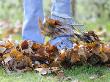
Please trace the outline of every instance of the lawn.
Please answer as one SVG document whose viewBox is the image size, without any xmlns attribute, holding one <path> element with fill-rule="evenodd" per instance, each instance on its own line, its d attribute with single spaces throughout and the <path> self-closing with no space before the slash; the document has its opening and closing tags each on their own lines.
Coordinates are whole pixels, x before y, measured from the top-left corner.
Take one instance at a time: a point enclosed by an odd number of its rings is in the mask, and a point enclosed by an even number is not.
<svg viewBox="0 0 110 82">
<path fill-rule="evenodd" d="M 96 66 L 98 67 L 88 66 L 76 66 L 71 69 L 64 70 L 65 74 L 65 76 L 71 78 L 67 80 L 65 79 L 66 80 L 57 79 L 59 78 L 53 75 L 41 76 L 40 74 L 33 72 L 35 71 L 31 72 L 22 73 L 20 74 L 14 73 L 10 75 L 7 75 L 3 69 L 1 67 L 0 70 L 0 82 L 110 82 L 110 69 L 106 67 L 102 67 Z"/>
</svg>

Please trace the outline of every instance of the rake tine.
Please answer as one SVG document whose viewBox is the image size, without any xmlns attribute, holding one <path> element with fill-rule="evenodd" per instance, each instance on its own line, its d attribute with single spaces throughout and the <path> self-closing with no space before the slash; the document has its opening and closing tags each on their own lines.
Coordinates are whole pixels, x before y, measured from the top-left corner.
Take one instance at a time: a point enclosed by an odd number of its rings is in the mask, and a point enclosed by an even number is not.
<svg viewBox="0 0 110 82">
<path fill-rule="evenodd" d="M 85 28 L 84 25 L 80 24 L 75 24 L 73 25 L 72 25 L 75 30 L 77 31 L 77 29 L 80 33 L 84 33 L 85 32 Z"/>
<path fill-rule="evenodd" d="M 76 27 L 80 29 L 78 30 L 82 30 L 80 31 L 85 32 L 85 28 L 84 25 L 80 25 L 79 27 Z"/>
<path fill-rule="evenodd" d="M 75 32 L 78 33 L 80 32 L 81 33 L 83 32 L 77 27 L 73 26 Z"/>
</svg>

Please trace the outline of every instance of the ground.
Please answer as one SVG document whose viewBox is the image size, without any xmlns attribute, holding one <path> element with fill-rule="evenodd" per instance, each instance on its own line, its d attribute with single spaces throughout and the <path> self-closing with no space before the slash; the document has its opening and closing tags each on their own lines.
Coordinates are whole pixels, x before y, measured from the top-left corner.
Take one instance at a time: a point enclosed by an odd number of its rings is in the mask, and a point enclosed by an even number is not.
<svg viewBox="0 0 110 82">
<path fill-rule="evenodd" d="M 60 80 L 55 76 L 54 75 L 42 76 L 40 74 L 33 72 L 35 71 L 31 72 L 22 73 L 20 74 L 14 73 L 10 75 L 7 75 L 1 67 L 0 70 L 0 82 L 70 82 L 74 81 L 72 82 L 77 82 L 77 80 L 79 80 L 78 82 L 110 82 L 110 68 L 97 66 L 96 67 L 92 66 L 76 66 L 71 69 L 64 70 L 66 77 L 72 78 L 71 79 L 66 81 Z"/>
</svg>

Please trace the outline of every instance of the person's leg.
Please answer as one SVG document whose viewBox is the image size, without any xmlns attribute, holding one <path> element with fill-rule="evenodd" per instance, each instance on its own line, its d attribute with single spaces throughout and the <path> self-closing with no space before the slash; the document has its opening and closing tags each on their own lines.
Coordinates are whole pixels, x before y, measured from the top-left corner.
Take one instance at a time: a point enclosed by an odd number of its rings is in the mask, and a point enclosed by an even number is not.
<svg viewBox="0 0 110 82">
<path fill-rule="evenodd" d="M 42 9 L 43 5 L 42 0 L 24 0 L 24 4 L 23 2 L 24 8 L 24 23 L 22 31 L 22 36 L 24 40 L 31 40 L 39 43 L 43 43 L 44 41 L 44 39 L 40 32 L 39 28 L 38 27 L 38 19 L 39 17 L 43 19 L 42 20 L 44 19 L 43 11 L 43 7 Z"/>
<path fill-rule="evenodd" d="M 71 0 L 52 0 L 52 5 L 51 14 L 51 18 L 56 19 L 62 20 L 61 21 L 66 23 L 67 24 L 71 24 L 69 25 L 74 24 L 74 20 L 72 18 L 71 5 Z"/>
<path fill-rule="evenodd" d="M 74 21 L 71 16 L 71 0 L 52 0 L 52 4 L 51 17 L 53 19 L 59 20 L 65 24 L 67 24 L 70 29 L 71 30 L 73 29 L 71 28 L 72 26 L 70 25 L 74 24 Z M 73 43 L 69 40 L 69 37 L 57 37 L 57 38 L 50 40 L 50 43 L 56 46 L 57 46 L 58 49 L 72 48 L 73 47 Z M 69 32 L 66 34 L 71 34 Z"/>
</svg>

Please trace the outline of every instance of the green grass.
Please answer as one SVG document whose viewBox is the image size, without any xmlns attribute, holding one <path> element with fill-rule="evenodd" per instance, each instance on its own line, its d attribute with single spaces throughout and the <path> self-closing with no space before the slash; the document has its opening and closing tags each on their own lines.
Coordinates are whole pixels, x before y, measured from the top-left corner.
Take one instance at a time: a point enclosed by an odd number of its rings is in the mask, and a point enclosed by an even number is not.
<svg viewBox="0 0 110 82">
<path fill-rule="evenodd" d="M 110 82 L 110 78 L 109 80 L 110 76 L 109 68 L 105 67 L 99 67 L 85 66 L 77 66 L 79 67 L 75 67 L 71 70 L 66 70 L 65 74 L 66 72 L 66 76 L 67 75 L 71 77 L 73 76 L 73 78 L 75 78 L 81 81 L 82 82 Z M 97 78 L 92 80 L 89 78 L 94 75 L 102 75 Z"/>
<path fill-rule="evenodd" d="M 97 23 L 92 23 L 90 22 L 84 23 L 87 29 L 90 30 L 95 30 L 97 27 L 101 25 L 102 27 L 106 28 L 109 33 L 110 31 L 110 22 L 109 21 L 101 24 L 96 22 Z"/>
<path fill-rule="evenodd" d="M 71 69 L 64 70 L 65 74 L 67 77 L 71 77 L 72 79 L 73 80 L 77 80 L 76 79 L 82 82 L 110 82 L 110 69 L 106 67 L 100 67 L 84 66 L 76 66 Z M 32 72 L 21 73 L 21 74 L 14 73 L 10 75 L 6 74 L 4 70 L 2 69 L 4 68 L 0 68 L 0 82 L 58 82 L 59 80 L 56 76 L 50 75 L 46 76 L 42 76 L 38 73 Z M 90 79 L 90 77 L 93 75 L 100 75 L 99 77 L 94 79 Z M 66 81 L 61 81 L 60 79 L 60 82 L 72 82 L 70 81 L 72 80 L 69 81 L 70 80 Z"/>
<path fill-rule="evenodd" d="M 46 77 L 48 76 L 41 76 L 41 75 L 34 72 L 18 73 L 20 74 L 16 73 L 12 73 L 11 75 L 6 74 L 4 70 L 2 69 L 4 68 L 0 68 L 0 82 L 56 82 L 58 80 L 51 76 Z M 52 81 L 52 80 L 53 80 L 54 81 Z"/>
<path fill-rule="evenodd" d="M 21 35 L 17 35 L 19 34 L 13 36 L 13 40 L 18 40 L 18 41 L 22 40 L 22 39 Z"/>
</svg>

